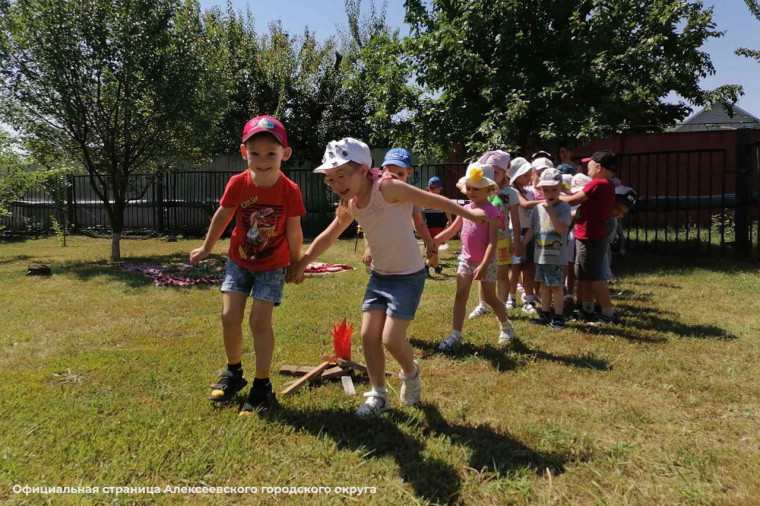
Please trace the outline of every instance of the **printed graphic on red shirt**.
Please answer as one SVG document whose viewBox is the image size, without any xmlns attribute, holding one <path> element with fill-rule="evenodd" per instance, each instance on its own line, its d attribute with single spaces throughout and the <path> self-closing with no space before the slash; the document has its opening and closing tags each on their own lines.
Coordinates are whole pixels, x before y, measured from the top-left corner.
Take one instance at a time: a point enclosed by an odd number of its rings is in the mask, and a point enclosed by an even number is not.
<svg viewBox="0 0 760 506">
<path fill-rule="evenodd" d="M 281 243 L 285 240 L 285 236 L 277 233 L 279 224 L 284 218 L 284 207 L 253 204 L 249 206 L 242 205 L 241 215 L 245 239 L 238 247 L 238 253 L 241 259 L 249 261 L 264 259 L 274 254 Z"/>
</svg>

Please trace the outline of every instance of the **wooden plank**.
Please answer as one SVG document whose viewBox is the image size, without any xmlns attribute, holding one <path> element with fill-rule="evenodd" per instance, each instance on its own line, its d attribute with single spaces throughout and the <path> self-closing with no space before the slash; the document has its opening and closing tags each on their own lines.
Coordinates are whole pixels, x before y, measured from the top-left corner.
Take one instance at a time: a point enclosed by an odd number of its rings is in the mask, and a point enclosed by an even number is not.
<svg viewBox="0 0 760 506">
<path fill-rule="evenodd" d="M 345 368 L 353 369 L 358 371 L 367 372 L 367 367 L 361 364 L 351 361 L 346 360 L 339 358 L 336 359 L 337 364 Z M 385 376 L 389 377 L 393 377 L 394 375 L 386 370 Z"/>
<path fill-rule="evenodd" d="M 280 368 L 279 373 L 285 375 L 297 376 L 301 376 L 307 374 L 316 368 L 312 366 L 284 365 Z"/>
<path fill-rule="evenodd" d="M 320 378 L 324 380 L 331 379 L 342 376 L 349 373 L 351 371 L 348 369 L 346 369 L 340 366 L 337 366 L 327 369 L 321 374 Z"/>
<path fill-rule="evenodd" d="M 294 393 L 302 387 L 307 383 L 320 376 L 322 372 L 330 366 L 330 362 L 323 362 L 313 370 L 304 376 L 303 376 L 291 385 L 284 389 L 281 393 L 282 397 L 286 397 Z"/>
</svg>

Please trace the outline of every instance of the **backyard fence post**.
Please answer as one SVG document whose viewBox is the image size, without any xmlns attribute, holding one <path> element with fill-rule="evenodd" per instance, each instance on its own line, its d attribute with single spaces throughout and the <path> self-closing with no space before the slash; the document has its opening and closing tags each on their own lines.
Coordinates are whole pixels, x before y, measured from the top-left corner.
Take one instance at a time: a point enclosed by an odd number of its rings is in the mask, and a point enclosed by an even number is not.
<svg viewBox="0 0 760 506">
<path fill-rule="evenodd" d="M 73 175 L 69 175 L 70 184 L 68 185 L 67 190 L 66 196 L 67 200 L 67 212 L 68 224 L 70 228 L 75 229 L 77 228 L 76 220 L 75 199 L 76 201 L 75 189 L 75 185 L 76 177 Z"/>
<path fill-rule="evenodd" d="M 749 222 L 748 215 L 750 202 L 751 174 L 750 165 L 751 161 L 750 144 L 750 129 L 738 129 L 736 137 L 735 174 L 735 183 L 736 205 L 734 213 L 735 239 L 735 257 L 741 259 L 746 259 L 749 255 Z"/>
<path fill-rule="evenodd" d="M 158 231 L 163 232 L 164 230 L 164 214 L 163 191 L 163 180 L 164 176 L 162 173 L 156 180 L 154 186 L 154 210 Z"/>
</svg>

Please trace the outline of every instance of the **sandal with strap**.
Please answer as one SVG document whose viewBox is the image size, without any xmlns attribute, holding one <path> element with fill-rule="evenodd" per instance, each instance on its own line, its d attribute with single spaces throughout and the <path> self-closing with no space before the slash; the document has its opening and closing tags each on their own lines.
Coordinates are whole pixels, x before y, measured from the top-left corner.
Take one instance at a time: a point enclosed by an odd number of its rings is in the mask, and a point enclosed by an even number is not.
<svg viewBox="0 0 760 506">
<path fill-rule="evenodd" d="M 236 375 L 230 371 L 225 370 L 221 373 L 219 382 L 210 386 L 212 391 L 208 398 L 211 402 L 227 402 L 233 399 L 239 391 L 243 389 L 248 383 L 246 379 L 241 375 Z"/>
<path fill-rule="evenodd" d="M 373 418 L 378 416 L 384 412 L 389 410 L 390 408 L 386 395 L 384 395 L 374 390 L 364 393 L 364 396 L 368 399 L 358 409 L 356 413 L 357 416 L 363 418 Z"/>
</svg>

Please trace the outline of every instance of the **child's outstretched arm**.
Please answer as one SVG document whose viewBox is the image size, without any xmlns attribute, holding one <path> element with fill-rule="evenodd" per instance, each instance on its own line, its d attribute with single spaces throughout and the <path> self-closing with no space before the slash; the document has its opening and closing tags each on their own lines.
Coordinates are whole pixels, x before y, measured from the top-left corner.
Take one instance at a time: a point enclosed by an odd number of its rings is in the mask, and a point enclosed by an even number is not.
<svg viewBox="0 0 760 506">
<path fill-rule="evenodd" d="M 522 256 L 522 244 L 519 239 L 520 232 L 521 226 L 518 207 L 513 205 L 514 206 L 510 206 L 509 211 L 511 219 L 512 226 L 514 233 L 518 238 L 512 242 L 512 253 L 516 256 Z"/>
<path fill-rule="evenodd" d="M 191 263 L 196 263 L 206 257 L 210 254 L 227 225 L 230 221 L 235 212 L 236 207 L 224 207 L 220 206 L 215 213 L 212 218 L 207 235 L 202 246 L 191 251 L 189 258 Z"/>
<path fill-rule="evenodd" d="M 477 223 L 482 223 L 488 220 L 484 212 L 478 209 L 474 210 L 466 209 L 455 202 L 443 196 L 424 191 L 410 185 L 397 180 L 387 179 L 381 186 L 381 191 L 384 198 L 388 203 L 403 202 L 407 202 L 418 205 L 425 208 L 431 208 L 461 216 Z"/>
<path fill-rule="evenodd" d="M 457 232 L 462 226 L 463 222 L 463 218 L 458 216 L 459 217 L 455 218 L 452 224 L 442 231 L 435 237 L 435 241 L 437 245 L 441 245 L 454 236 Z"/>
<path fill-rule="evenodd" d="M 589 200 L 589 198 L 582 190 L 576 193 L 571 195 L 560 195 L 560 200 L 567 203 L 572 206 L 579 205 Z"/>
<path fill-rule="evenodd" d="M 437 252 L 437 248 L 433 239 L 425 223 L 421 212 L 415 211 L 413 214 L 413 222 L 416 230 L 422 239 L 426 247 L 427 256 L 430 257 L 434 256 Z"/>
<path fill-rule="evenodd" d="M 520 207 L 524 209 L 531 209 L 538 205 L 539 204 L 543 203 L 545 201 L 543 199 L 539 200 L 535 200 L 531 201 L 526 199 L 521 195 L 518 194 L 519 204 Z"/>
<path fill-rule="evenodd" d="M 285 232 L 290 254 L 290 265 L 288 268 L 288 274 L 287 279 L 290 279 L 290 270 L 296 265 L 300 258 L 303 241 L 303 235 L 300 216 L 287 217 Z"/>
<path fill-rule="evenodd" d="M 314 240 L 305 253 L 291 270 L 289 282 L 299 283 L 303 281 L 306 267 L 328 249 L 337 239 L 344 230 L 352 223 L 353 219 L 349 213 L 339 213 L 330 225 Z"/>
</svg>

